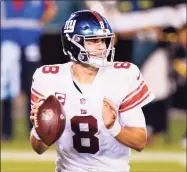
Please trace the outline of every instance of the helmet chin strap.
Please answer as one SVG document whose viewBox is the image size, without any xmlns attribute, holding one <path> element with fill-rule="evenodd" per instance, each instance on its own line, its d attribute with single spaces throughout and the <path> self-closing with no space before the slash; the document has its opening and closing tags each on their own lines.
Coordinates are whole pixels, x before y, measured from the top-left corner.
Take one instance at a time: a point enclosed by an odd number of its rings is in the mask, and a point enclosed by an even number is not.
<svg viewBox="0 0 187 172">
<path fill-rule="evenodd" d="M 106 60 L 108 59 L 106 58 L 94 58 L 96 57 L 92 58 L 94 57 L 89 57 L 88 60 L 88 64 L 91 66 L 98 68 L 100 68 L 104 66 L 108 66 L 112 64 Z"/>
</svg>

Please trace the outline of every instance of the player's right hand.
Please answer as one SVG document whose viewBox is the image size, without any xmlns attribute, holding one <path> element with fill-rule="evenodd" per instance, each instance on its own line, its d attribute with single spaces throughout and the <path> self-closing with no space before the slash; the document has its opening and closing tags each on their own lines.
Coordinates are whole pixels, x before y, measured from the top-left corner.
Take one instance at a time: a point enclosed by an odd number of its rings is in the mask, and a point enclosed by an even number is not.
<svg viewBox="0 0 187 172">
<path fill-rule="evenodd" d="M 30 120 L 34 127 L 35 122 L 34 122 L 36 119 L 36 114 L 38 113 L 38 109 L 42 104 L 44 100 L 45 99 L 39 99 L 38 102 L 33 105 L 31 109 L 30 116 Z"/>
<path fill-rule="evenodd" d="M 115 121 L 117 117 L 117 109 L 112 101 L 105 97 L 104 96 L 103 102 L 102 117 L 103 115 L 104 124 L 107 129 L 111 128 L 113 126 Z"/>
</svg>

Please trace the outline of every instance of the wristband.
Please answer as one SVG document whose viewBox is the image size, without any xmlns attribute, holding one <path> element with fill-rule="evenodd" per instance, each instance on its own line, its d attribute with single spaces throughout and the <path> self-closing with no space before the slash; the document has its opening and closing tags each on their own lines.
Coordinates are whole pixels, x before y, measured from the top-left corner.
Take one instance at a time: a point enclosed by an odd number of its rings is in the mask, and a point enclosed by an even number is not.
<svg viewBox="0 0 187 172">
<path fill-rule="evenodd" d="M 108 133 L 114 137 L 118 135 L 120 133 L 121 129 L 121 124 L 120 126 L 119 122 L 115 122 L 113 126 L 111 127 L 113 128 L 107 129 Z"/>
<path fill-rule="evenodd" d="M 41 140 L 34 127 L 33 127 L 31 131 L 31 135 L 33 135 L 37 140 Z"/>
</svg>

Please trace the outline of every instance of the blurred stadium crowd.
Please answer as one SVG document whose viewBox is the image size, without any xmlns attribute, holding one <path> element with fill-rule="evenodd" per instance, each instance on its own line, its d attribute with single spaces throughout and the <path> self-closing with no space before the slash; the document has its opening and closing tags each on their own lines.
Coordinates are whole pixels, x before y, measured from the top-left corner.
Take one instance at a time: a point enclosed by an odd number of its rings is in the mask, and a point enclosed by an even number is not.
<svg viewBox="0 0 187 172">
<path fill-rule="evenodd" d="M 65 20 L 72 12 L 83 9 L 93 9 L 105 16 L 111 24 L 112 28 L 116 35 L 115 46 L 116 48 L 115 61 L 128 61 L 136 64 L 140 69 L 147 83 L 151 88 L 156 97 L 154 101 L 148 105 L 143 109 L 147 124 L 148 134 L 148 144 L 150 145 L 154 142 L 155 136 L 159 133 L 165 133 L 166 141 L 168 137 L 168 121 L 170 109 L 176 109 L 187 110 L 186 83 L 186 14 L 186 4 L 185 0 L 138 0 L 124 1 L 120 0 L 112 1 L 88 1 L 84 0 L 74 1 L 49 1 L 45 0 L 37 1 L 28 1 L 24 0 L 16 1 L 1 1 L 1 99 L 2 135 L 1 140 L 6 141 L 14 139 L 14 125 L 12 109 L 12 104 L 24 95 L 26 102 L 25 106 L 27 109 L 25 116 L 27 116 L 28 136 L 31 126 L 29 121 L 30 101 L 30 88 L 32 80 L 32 75 L 37 67 L 44 64 L 51 64 L 68 62 L 68 58 L 63 54 L 60 39 L 60 29 L 62 24 Z M 186 147 L 186 131 L 184 131 L 184 137 L 182 146 Z"/>
</svg>

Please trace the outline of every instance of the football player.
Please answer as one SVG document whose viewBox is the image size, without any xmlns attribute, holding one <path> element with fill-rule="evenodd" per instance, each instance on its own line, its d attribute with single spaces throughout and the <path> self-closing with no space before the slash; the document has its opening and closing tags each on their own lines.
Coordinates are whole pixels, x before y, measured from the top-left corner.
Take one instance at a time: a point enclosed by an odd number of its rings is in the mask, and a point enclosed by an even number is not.
<svg viewBox="0 0 187 172">
<path fill-rule="evenodd" d="M 144 115 L 141 108 L 152 100 L 154 96 L 144 81 L 142 76 L 137 66 L 131 63 L 125 62 L 113 62 L 114 56 L 114 35 L 109 24 L 105 18 L 95 11 L 88 10 L 84 10 L 73 13 L 63 26 L 61 35 L 63 48 L 64 53 L 70 57 L 71 61 L 65 64 L 60 64 L 43 66 L 37 69 L 33 76 L 33 82 L 31 90 L 31 99 L 32 109 L 30 119 L 34 123 L 36 113 L 38 108 L 41 104 L 38 100 L 51 94 L 55 95 L 62 104 L 67 115 L 65 129 L 59 140 L 55 143 L 57 155 L 56 162 L 56 172 L 93 171 L 119 171 L 128 172 L 129 168 L 130 148 L 138 151 L 142 151 L 146 143 L 146 129 Z M 47 150 L 48 146 L 43 143 L 33 126 L 30 139 L 33 148 L 39 155 Z"/>
</svg>

